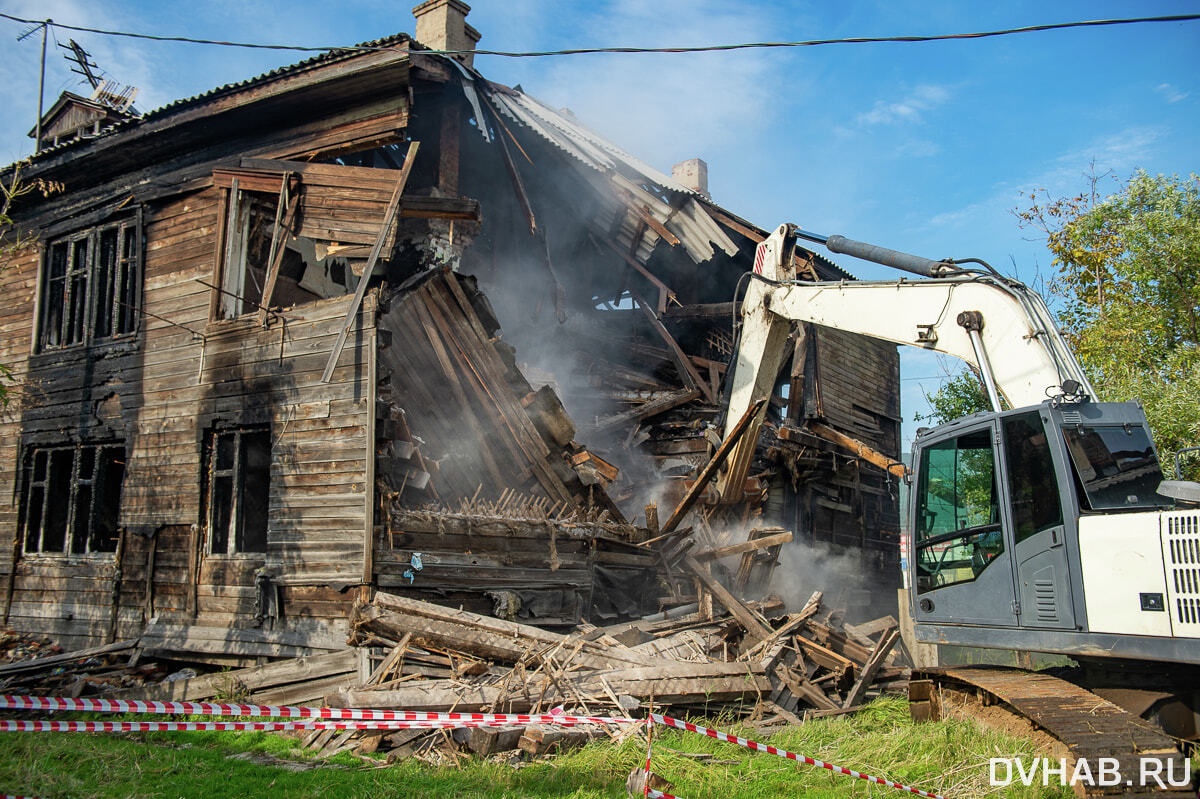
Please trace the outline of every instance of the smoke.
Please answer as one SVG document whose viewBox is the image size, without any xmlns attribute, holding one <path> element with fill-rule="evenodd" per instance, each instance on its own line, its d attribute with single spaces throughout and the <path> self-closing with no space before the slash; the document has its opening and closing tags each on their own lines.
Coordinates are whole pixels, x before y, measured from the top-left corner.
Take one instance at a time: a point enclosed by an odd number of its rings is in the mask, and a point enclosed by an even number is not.
<svg viewBox="0 0 1200 799">
<path fill-rule="evenodd" d="M 779 561 L 771 580 L 769 591 L 780 596 L 789 612 L 798 612 L 815 590 L 823 591 L 822 608 L 826 610 L 844 611 L 846 622 L 858 623 L 890 614 L 896 616 L 896 595 L 894 591 L 899 579 L 898 565 L 890 575 L 887 566 L 869 561 L 869 553 L 859 550 L 852 554 L 839 552 L 825 543 L 795 541 L 782 547 Z"/>
</svg>

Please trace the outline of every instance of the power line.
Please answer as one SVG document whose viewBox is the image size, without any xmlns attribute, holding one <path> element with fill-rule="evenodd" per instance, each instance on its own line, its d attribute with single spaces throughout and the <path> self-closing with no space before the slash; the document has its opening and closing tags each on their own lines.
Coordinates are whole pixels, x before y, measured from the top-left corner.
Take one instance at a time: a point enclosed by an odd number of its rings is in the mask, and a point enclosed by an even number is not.
<svg viewBox="0 0 1200 799">
<path fill-rule="evenodd" d="M 449 55 L 470 53 L 515 58 L 608 53 L 689 53 L 771 48 L 807 47 L 838 44 L 913 43 L 953 40 L 977 39 L 1073 28 L 1124 25 L 1141 23 L 1193 21 L 1200 19 L 1200 14 L 1078 21 L 1047 24 L 980 32 L 921 36 L 856 37 L 784 42 L 760 42 L 671 48 L 605 47 L 519 52 L 492 50 L 431 50 L 426 52 Z M 0 12 L 0 17 L 24 24 L 42 24 L 74 31 L 155 41 L 187 43 L 258 49 L 311 52 L 364 51 L 383 51 L 398 49 L 394 47 L 350 46 L 317 47 L 237 42 L 176 36 L 165 36 L 90 28 L 49 21 L 26 19 Z"/>
</svg>

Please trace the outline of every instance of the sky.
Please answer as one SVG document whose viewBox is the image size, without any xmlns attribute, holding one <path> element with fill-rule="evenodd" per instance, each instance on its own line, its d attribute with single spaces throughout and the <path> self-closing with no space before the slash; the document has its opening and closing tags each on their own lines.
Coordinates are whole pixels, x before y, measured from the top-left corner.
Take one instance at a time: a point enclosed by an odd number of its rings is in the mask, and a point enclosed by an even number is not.
<svg viewBox="0 0 1200 799">
<path fill-rule="evenodd" d="M 672 164 L 695 156 L 707 160 L 714 201 L 767 229 L 791 221 L 810 231 L 847 236 L 930 257 L 977 257 L 1040 289 L 1056 270 L 1037 232 L 1020 229 L 1012 210 L 1026 206 L 1031 191 L 1062 197 L 1085 191 L 1094 171 L 1105 194 L 1135 171 L 1186 175 L 1200 170 L 1200 21 L 1072 29 L 957 42 L 864 44 L 671 55 L 602 54 L 519 59 L 478 55 L 474 65 L 489 79 L 515 86 L 556 107 L 564 107 L 624 149 L 668 173 Z M 662 47 L 854 37 L 961 33 L 1083 20 L 1200 13 L 1200 3 L 1159 0 L 982 3 L 945 0 L 848 0 L 844 2 L 715 2 L 711 0 L 476 0 L 467 20 L 483 34 L 480 48 L 522 51 L 604 46 Z M 0 0 L 4 14 L 109 30 L 315 47 L 356 43 L 415 28 L 408 3 L 294 0 L 285 6 L 248 0 L 147 1 L 115 0 Z M 45 107 L 64 90 L 84 90 L 57 44 L 76 38 L 110 79 L 138 87 L 137 107 L 149 109 L 300 60 L 307 54 L 137 40 L 57 30 L 48 44 Z M 28 26 L 0 19 L 0 159 L 7 164 L 29 154 L 37 107 L 40 32 L 18 41 Z M 912 348 L 901 348 L 903 435 L 907 449 L 925 400 L 958 366 Z M 863 279 L 894 279 L 897 273 L 843 256 L 830 257 Z"/>
</svg>

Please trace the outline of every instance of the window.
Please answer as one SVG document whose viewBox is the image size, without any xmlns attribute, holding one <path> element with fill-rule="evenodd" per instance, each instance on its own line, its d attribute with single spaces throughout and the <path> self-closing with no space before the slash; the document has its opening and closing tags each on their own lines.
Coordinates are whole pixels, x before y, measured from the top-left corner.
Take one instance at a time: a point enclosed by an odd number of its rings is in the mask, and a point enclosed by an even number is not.
<svg viewBox="0 0 1200 799">
<path fill-rule="evenodd" d="M 921 451 L 916 528 L 916 562 L 918 574 L 918 592 L 974 580 L 1004 549 L 996 487 L 994 458 L 990 427 L 931 445 Z"/>
<path fill-rule="evenodd" d="M 1153 508 L 1170 506 L 1169 500 L 1156 494 L 1157 488 L 1163 478 L 1160 465 L 1149 437 L 1142 426 L 1117 426 L 1087 427 L 1081 426 L 1065 429 L 1063 433 L 1085 503 L 1092 510 Z"/>
<path fill-rule="evenodd" d="M 46 553 L 79 554 L 115 551 L 118 535 L 118 514 L 125 467 L 125 451 L 122 443 L 33 448 L 27 454 L 25 470 L 24 521 L 24 550 L 27 554 Z"/>
<path fill-rule="evenodd" d="M 46 247 L 40 313 L 38 347 L 43 350 L 72 346 L 95 340 L 104 340 L 132 334 L 136 331 L 141 290 L 140 259 L 141 243 L 139 225 L 135 218 L 95 228 L 53 241 Z"/>
<path fill-rule="evenodd" d="M 224 249 L 222 282 L 218 318 L 232 318 L 257 310 L 262 303 L 270 260 L 278 207 L 278 198 L 270 193 L 236 189 L 236 183 L 229 196 Z"/>
<path fill-rule="evenodd" d="M 270 480 L 271 442 L 269 429 L 262 427 L 210 431 L 205 446 L 205 470 L 206 520 L 208 532 L 208 551 L 213 554 L 257 553 L 266 552 Z"/>
<path fill-rule="evenodd" d="M 1037 412 L 1005 418 L 1003 425 L 1007 471 L 1010 484 L 1010 498 L 1013 515 L 1015 542 L 1019 543 L 1038 533 L 1063 524 L 1063 516 L 1056 473 L 1050 451 L 1046 433 Z"/>
</svg>

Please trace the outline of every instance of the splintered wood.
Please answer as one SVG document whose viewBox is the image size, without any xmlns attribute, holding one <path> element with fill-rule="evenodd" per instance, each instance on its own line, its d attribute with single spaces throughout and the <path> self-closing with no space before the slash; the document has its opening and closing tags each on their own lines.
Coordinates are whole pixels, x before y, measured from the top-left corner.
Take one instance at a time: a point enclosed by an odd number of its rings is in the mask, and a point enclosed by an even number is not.
<svg viewBox="0 0 1200 799">
<path fill-rule="evenodd" d="M 383 592 L 352 607 L 348 649 L 204 675 L 185 670 L 156 685 L 137 686 L 153 671 L 161 677 L 167 670 L 137 661 L 143 652 L 134 641 L 0 667 L 0 688 L 13 692 L 102 695 L 115 698 L 174 701 L 229 700 L 272 705 L 321 704 L 336 707 L 442 712 L 566 712 L 640 717 L 651 709 L 685 715 L 721 713 L 746 720 L 762 734 L 809 719 L 848 712 L 881 690 L 903 690 L 909 671 L 897 665 L 893 649 L 900 634 L 891 616 L 843 629 L 822 606 L 819 591 L 797 612 L 784 614 L 782 602 L 772 596 L 756 603 L 736 598 L 695 558 L 685 558 L 684 565 L 713 595 L 711 614 L 692 603 L 634 621 L 603 627 L 582 623 L 565 633 Z M 319 732 L 307 736 L 303 744 L 322 754 L 388 752 L 389 761 L 414 756 L 444 762 L 465 749 L 483 756 L 516 751 L 535 757 L 578 746 L 599 735 L 636 734 L 626 729 L 531 727 L 493 729 Z M 130 657 L 124 669 L 112 662 L 103 667 L 105 680 L 95 678 L 101 656 Z M 728 546 L 705 559 L 755 550 Z M 771 547 L 780 534 L 772 533 L 755 542 Z"/>
<path fill-rule="evenodd" d="M 798 612 L 785 615 L 777 598 L 751 603 L 734 598 L 695 559 L 685 564 L 716 590 L 712 619 L 685 606 L 670 619 L 670 612 L 608 627 L 581 624 L 567 634 L 385 593 L 353 608 L 350 643 L 372 649 L 371 679 L 329 694 L 324 700 L 331 706 L 442 712 L 547 712 L 557 707 L 588 714 L 639 715 L 652 706 L 678 713 L 727 713 L 747 720 L 762 732 L 815 717 L 846 712 L 881 690 L 901 688 L 908 671 L 895 665 L 892 650 L 898 636 L 891 616 L 863 625 L 852 634 L 828 621 L 831 614 L 822 612 L 820 591 Z M 533 727 L 464 732 L 458 745 L 482 755 L 515 750 L 540 755 L 579 745 L 600 732 L 568 731 Z M 421 739 L 407 738 L 398 756 L 426 753 L 446 743 L 446 735 L 433 731 Z M 765 547 L 779 542 L 776 534 L 763 538 Z"/>
</svg>

